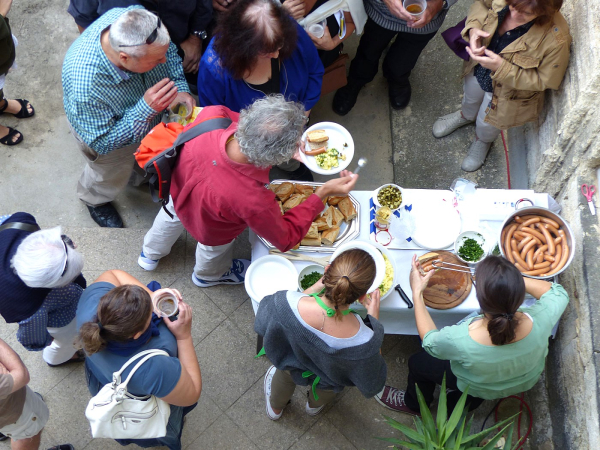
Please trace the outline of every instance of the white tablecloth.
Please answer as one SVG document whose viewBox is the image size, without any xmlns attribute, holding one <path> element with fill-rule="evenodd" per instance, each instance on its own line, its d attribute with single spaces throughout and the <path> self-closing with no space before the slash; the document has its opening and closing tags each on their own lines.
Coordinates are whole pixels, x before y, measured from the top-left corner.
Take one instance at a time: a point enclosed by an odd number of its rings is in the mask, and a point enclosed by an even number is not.
<svg viewBox="0 0 600 450">
<path fill-rule="evenodd" d="M 536 206 L 548 207 L 548 195 L 519 190 L 496 190 L 478 189 L 474 199 L 467 204 L 459 205 L 462 222 L 462 231 L 478 229 L 487 237 L 496 238 L 503 221 L 514 209 L 514 203 L 521 198 L 530 198 Z M 418 334 L 414 317 L 414 308 L 410 310 L 395 290 L 380 303 L 380 320 L 387 334 Z M 429 309 L 434 322 L 438 328 L 454 324 L 479 308 L 474 286 L 469 295 L 461 305 L 448 310 Z M 400 284 L 409 297 L 412 297 L 409 282 L 410 265 L 413 254 L 421 255 L 428 251 L 420 249 L 406 249 L 400 250 L 390 249 L 399 272 L 396 277 L 396 283 Z M 373 191 L 353 191 L 351 194 L 360 202 L 360 240 L 369 241 L 369 202 Z M 445 199 L 452 202 L 453 196 L 452 191 L 436 190 L 417 190 L 405 189 L 407 204 L 430 201 L 432 199 Z M 250 231 L 250 240 L 252 247 L 252 261 L 268 254 L 269 250 L 255 234 Z M 311 262 L 299 261 L 293 263 L 299 271 Z M 362 306 L 357 304 L 352 307 L 360 312 Z M 327 253 L 312 254 L 320 257 L 328 255 Z"/>
</svg>

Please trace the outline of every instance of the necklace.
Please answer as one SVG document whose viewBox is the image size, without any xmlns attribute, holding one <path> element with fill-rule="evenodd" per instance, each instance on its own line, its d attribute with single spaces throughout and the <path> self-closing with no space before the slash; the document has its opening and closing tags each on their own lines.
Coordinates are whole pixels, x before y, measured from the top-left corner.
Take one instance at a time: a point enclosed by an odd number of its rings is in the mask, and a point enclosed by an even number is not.
<svg viewBox="0 0 600 450">
<path fill-rule="evenodd" d="M 284 88 L 284 92 L 281 94 L 285 96 L 285 95 L 287 91 L 288 83 L 287 70 L 283 61 L 280 61 L 282 68 L 283 66 L 283 70 L 285 73 L 285 77 L 286 83 Z M 243 80 L 244 82 L 248 88 L 254 91 L 262 93 L 264 96 L 268 96 L 267 95 L 264 91 L 255 88 L 251 85 L 244 79 Z"/>
</svg>

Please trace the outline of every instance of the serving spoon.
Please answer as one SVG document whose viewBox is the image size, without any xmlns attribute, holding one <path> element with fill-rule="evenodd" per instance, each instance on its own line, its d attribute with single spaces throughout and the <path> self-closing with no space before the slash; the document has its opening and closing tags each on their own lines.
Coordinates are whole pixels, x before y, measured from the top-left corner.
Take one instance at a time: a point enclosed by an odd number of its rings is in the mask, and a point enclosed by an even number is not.
<svg viewBox="0 0 600 450">
<path fill-rule="evenodd" d="M 358 165 L 354 171 L 354 174 L 358 174 L 361 169 L 365 166 L 366 166 L 368 162 L 367 158 L 363 157 L 361 157 L 357 162 Z"/>
</svg>

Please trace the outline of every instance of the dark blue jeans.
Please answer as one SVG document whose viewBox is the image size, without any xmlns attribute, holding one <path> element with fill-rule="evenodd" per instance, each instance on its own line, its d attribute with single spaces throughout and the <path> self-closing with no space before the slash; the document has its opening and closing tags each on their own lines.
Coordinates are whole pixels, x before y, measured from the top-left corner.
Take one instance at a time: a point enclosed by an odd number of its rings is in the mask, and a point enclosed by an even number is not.
<svg viewBox="0 0 600 450">
<path fill-rule="evenodd" d="M 181 437 L 183 429 L 183 418 L 196 407 L 197 403 L 187 407 L 170 405 L 170 415 L 167 427 L 167 435 L 161 438 L 147 439 L 114 439 L 123 446 L 131 444 L 135 444 L 141 447 L 145 448 L 161 446 L 165 446 L 172 450 L 182 450 Z M 85 373 L 89 391 L 93 396 L 97 394 L 103 386 L 90 370 L 86 360 L 85 367 Z"/>
</svg>

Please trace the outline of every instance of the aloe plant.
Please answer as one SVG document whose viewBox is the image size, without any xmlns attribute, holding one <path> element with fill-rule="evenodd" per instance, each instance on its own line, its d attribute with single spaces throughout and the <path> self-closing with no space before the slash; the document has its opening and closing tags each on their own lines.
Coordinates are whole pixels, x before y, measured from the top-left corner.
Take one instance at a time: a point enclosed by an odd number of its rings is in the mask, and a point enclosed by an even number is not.
<svg viewBox="0 0 600 450">
<path fill-rule="evenodd" d="M 447 412 L 446 380 L 444 375 L 435 422 L 420 390 L 417 385 L 417 395 L 420 408 L 421 418 L 415 416 L 415 430 L 389 417 L 384 416 L 388 424 L 405 435 L 408 440 L 403 440 L 395 438 L 377 438 L 397 445 L 403 446 L 411 450 L 493 450 L 505 431 L 507 433 L 506 442 L 502 450 L 516 450 L 519 446 L 522 439 L 513 446 L 512 439 L 514 428 L 514 420 L 518 413 L 485 430 L 475 434 L 469 434 L 473 420 L 473 416 L 467 421 L 467 412 L 465 408 L 468 391 L 468 386 L 463 393 L 449 418 Z M 478 446 L 481 441 L 499 428 L 502 428 L 482 447 Z"/>
</svg>

